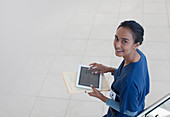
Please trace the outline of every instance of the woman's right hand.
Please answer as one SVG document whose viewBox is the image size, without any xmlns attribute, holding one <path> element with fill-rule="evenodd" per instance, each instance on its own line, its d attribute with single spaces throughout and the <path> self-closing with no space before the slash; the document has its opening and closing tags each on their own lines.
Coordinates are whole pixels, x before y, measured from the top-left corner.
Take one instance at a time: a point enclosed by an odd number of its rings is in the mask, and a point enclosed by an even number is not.
<svg viewBox="0 0 170 117">
<path fill-rule="evenodd" d="M 94 68 L 93 72 L 91 73 L 106 73 L 110 71 L 110 67 L 105 66 L 101 64 L 96 63 L 92 63 L 88 66 L 90 66 L 89 70 L 93 68 Z"/>
</svg>

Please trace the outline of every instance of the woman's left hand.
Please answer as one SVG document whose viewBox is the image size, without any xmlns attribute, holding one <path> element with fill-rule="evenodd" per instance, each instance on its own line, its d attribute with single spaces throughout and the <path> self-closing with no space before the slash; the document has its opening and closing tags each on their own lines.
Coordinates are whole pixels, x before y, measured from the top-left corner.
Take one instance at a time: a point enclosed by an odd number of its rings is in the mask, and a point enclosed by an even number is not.
<svg viewBox="0 0 170 117">
<path fill-rule="evenodd" d="M 98 98 L 104 102 L 106 103 L 106 102 L 108 98 L 106 97 L 99 91 L 92 85 L 91 86 L 91 87 L 93 91 L 94 92 L 91 92 L 87 93 L 91 96 Z"/>
</svg>

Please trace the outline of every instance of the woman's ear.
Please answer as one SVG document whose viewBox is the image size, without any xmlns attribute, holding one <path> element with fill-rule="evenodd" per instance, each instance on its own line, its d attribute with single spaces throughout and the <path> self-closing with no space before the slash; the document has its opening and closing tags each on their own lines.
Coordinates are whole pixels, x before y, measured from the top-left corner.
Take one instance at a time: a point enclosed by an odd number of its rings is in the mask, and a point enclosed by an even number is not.
<svg viewBox="0 0 170 117">
<path fill-rule="evenodd" d="M 138 49 L 139 45 L 140 47 L 140 42 L 136 42 L 138 43 L 134 44 L 135 49 Z"/>
</svg>

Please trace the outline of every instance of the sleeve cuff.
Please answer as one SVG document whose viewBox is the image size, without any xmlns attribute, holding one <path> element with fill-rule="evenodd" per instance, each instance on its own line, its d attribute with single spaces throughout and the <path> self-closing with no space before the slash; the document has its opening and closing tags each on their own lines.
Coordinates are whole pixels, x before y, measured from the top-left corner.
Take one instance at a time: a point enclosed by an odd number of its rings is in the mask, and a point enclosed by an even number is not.
<svg viewBox="0 0 170 117">
<path fill-rule="evenodd" d="M 115 101 L 111 99 L 107 99 L 106 104 L 107 105 L 112 108 L 119 112 L 120 112 L 120 103 Z M 137 111 L 134 112 L 126 110 L 123 114 L 125 114 L 129 116 L 135 116 L 137 113 Z"/>
<path fill-rule="evenodd" d="M 117 111 L 120 112 L 120 103 L 115 101 L 116 100 L 111 99 L 107 99 L 106 104 L 107 105 L 110 107 L 111 107 Z"/>
</svg>

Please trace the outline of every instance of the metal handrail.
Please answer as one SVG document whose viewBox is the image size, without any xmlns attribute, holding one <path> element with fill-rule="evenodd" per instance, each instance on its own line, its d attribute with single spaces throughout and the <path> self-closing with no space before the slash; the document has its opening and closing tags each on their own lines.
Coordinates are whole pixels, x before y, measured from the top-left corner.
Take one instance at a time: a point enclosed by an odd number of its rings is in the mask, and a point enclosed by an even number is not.
<svg viewBox="0 0 170 117">
<path fill-rule="evenodd" d="M 142 117 L 148 113 L 155 109 L 165 102 L 170 99 L 170 93 L 168 93 L 168 94 L 153 104 L 145 109 L 145 110 L 138 115 L 136 116 L 138 117 Z"/>
</svg>

